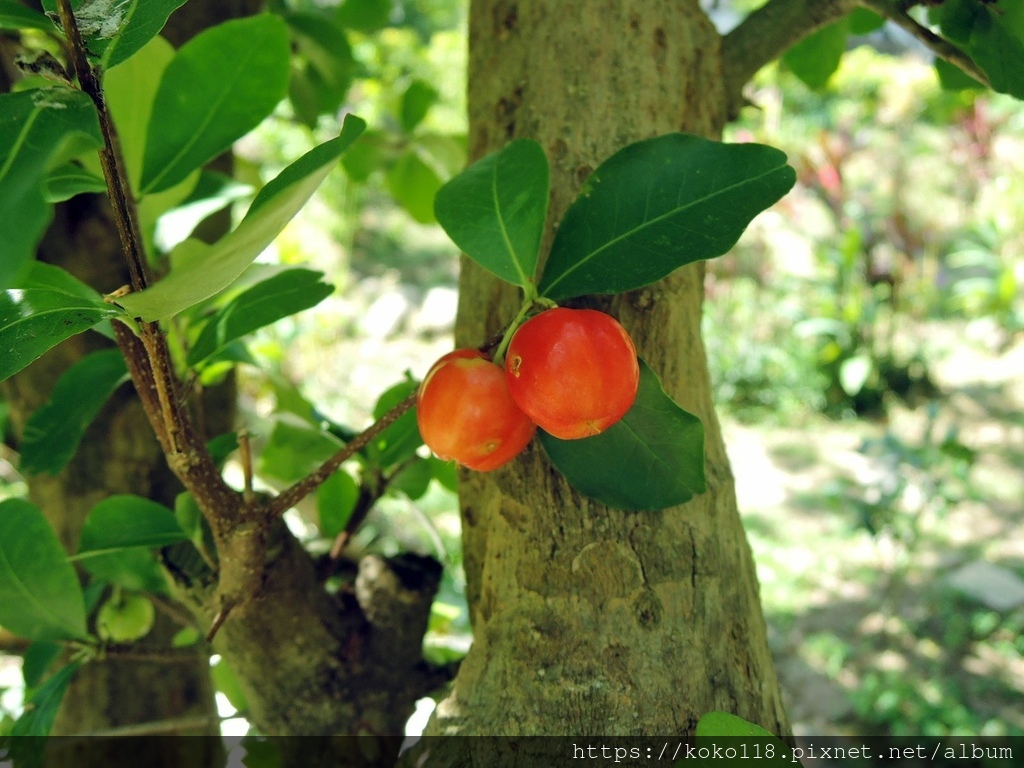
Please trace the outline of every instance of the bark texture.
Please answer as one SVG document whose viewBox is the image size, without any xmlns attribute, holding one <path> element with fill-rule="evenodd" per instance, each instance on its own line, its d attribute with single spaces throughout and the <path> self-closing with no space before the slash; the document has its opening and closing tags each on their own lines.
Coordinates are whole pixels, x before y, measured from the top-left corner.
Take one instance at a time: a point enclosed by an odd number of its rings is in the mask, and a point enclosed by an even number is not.
<svg viewBox="0 0 1024 768">
<path fill-rule="evenodd" d="M 475 641 L 450 694 L 437 708 L 430 732 L 438 734 L 534 734 L 691 735 L 698 719 L 711 709 L 729 711 L 781 734 L 789 729 L 769 651 L 753 562 L 737 510 L 733 481 L 715 413 L 700 327 L 704 267 L 697 265 L 682 269 L 656 285 L 611 299 L 582 301 L 618 315 L 669 392 L 683 407 L 700 416 L 706 428 L 708 492 L 688 504 L 656 513 L 615 511 L 579 496 L 554 472 L 537 443 L 519 460 L 495 473 L 463 475 L 460 493 L 469 601 Z M 518 136 L 538 139 L 552 163 L 551 222 L 559 220 L 590 172 L 614 151 L 633 141 L 680 130 L 717 138 L 727 117 L 720 38 L 695 0 L 600 0 L 568 6 L 559 0 L 474 0 L 470 9 L 469 152 L 476 159 Z M 518 305 L 517 292 L 464 259 L 456 344 L 478 346 L 510 321 Z M 550 223 L 543 251 L 550 245 L 555 229 Z"/>
</svg>

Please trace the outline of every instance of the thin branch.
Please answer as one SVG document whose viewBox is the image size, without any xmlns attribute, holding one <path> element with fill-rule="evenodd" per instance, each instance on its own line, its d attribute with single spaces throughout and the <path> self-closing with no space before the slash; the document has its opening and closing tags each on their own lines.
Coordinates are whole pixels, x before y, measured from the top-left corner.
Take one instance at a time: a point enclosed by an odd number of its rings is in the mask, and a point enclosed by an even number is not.
<svg viewBox="0 0 1024 768">
<path fill-rule="evenodd" d="M 936 34 L 909 15 L 907 6 L 912 4 L 898 0 L 861 0 L 862 5 L 896 24 L 911 34 L 931 50 L 935 55 L 962 70 L 987 88 L 992 87 L 987 75 L 976 65 L 972 58 L 950 42 Z"/>
<path fill-rule="evenodd" d="M 248 429 L 242 428 L 238 433 L 237 437 L 240 450 L 240 457 L 242 465 L 244 481 L 243 492 L 243 500 L 248 504 L 252 502 L 255 498 L 253 487 L 253 461 L 250 436 Z"/>
<path fill-rule="evenodd" d="M 126 725 L 92 732 L 87 738 L 91 740 L 100 737 L 124 737 L 166 734 L 179 734 L 183 731 L 192 731 L 211 728 L 219 729 L 222 718 L 213 715 L 207 716 L 186 717 Z"/>
<path fill-rule="evenodd" d="M 725 35 L 722 41 L 725 88 L 729 119 L 734 119 L 744 103 L 742 89 L 758 70 L 775 59 L 784 51 L 811 33 L 843 17 L 856 7 L 858 0 L 770 0 L 765 5 L 749 14 L 735 29 Z"/>
<path fill-rule="evenodd" d="M 269 501 L 264 507 L 265 513 L 270 520 L 281 515 L 319 487 L 347 460 L 365 447 L 376 437 L 405 413 L 412 408 L 416 401 L 417 392 L 413 392 L 368 428 L 354 438 L 310 475 L 300 480 Z"/>
</svg>

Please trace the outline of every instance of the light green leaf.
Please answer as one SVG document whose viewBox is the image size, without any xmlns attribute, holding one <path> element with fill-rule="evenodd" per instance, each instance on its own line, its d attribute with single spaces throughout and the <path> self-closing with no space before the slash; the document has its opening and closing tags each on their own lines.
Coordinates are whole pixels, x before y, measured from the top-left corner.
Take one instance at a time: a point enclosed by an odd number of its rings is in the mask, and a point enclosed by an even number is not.
<svg viewBox="0 0 1024 768">
<path fill-rule="evenodd" d="M 501 150 L 482 159 L 448 182 L 436 193 L 435 208 L 437 219 L 454 243 L 476 262 L 499 277 L 514 284 L 525 286 L 532 282 L 536 268 L 540 242 L 546 220 L 549 188 L 549 169 L 547 159 L 538 142 L 520 138 L 508 144 Z"/>
<path fill-rule="evenodd" d="M 0 503 L 0 625 L 13 633 L 35 641 L 84 640 L 88 638 L 84 598 L 77 576 L 55 534 L 40 510 L 28 502 L 20 499 L 8 499 Z"/>
<path fill-rule="evenodd" d="M 849 30 L 852 35 L 866 35 L 884 26 L 886 22 L 885 18 L 874 12 L 864 7 L 858 7 L 853 10 L 849 16 Z"/>
<path fill-rule="evenodd" d="M 117 308 L 104 302 L 47 289 L 17 289 L 0 292 L 0 381 L 4 380 L 35 360 L 49 349 L 65 339 L 89 329 L 102 321 L 122 314 Z"/>
<path fill-rule="evenodd" d="M 365 453 L 370 463 L 382 469 L 386 469 L 409 459 L 423 443 L 419 430 L 415 406 L 403 414 L 366 446 Z M 391 387 L 382 394 L 375 405 L 373 413 L 374 419 L 378 420 L 418 389 L 420 383 L 408 377 L 407 379 Z"/>
<path fill-rule="evenodd" d="M 82 530 L 78 553 L 74 558 L 80 560 L 134 547 L 159 547 L 185 540 L 187 536 L 178 523 L 173 511 L 162 505 L 142 497 L 131 495 L 115 495 L 105 499 L 94 506 L 87 517 Z"/>
<path fill-rule="evenodd" d="M 250 185 L 238 183 L 224 174 L 205 171 L 200 174 L 199 182 L 185 200 L 175 207 L 162 214 L 157 221 L 154 236 L 155 245 L 163 252 L 168 252 L 189 237 L 198 225 L 210 216 L 235 202 L 250 196 L 254 191 Z"/>
<path fill-rule="evenodd" d="M 27 276 L 16 287 L 26 289 L 43 289 L 57 291 L 93 301 L 101 301 L 103 297 L 99 293 L 58 266 L 39 261 L 33 261 L 30 265 Z M 109 320 L 102 320 L 93 330 L 114 341 L 114 334 Z"/>
<path fill-rule="evenodd" d="M 323 273 L 304 269 L 290 269 L 262 282 L 240 294 L 221 309 L 207 322 L 188 355 L 187 361 L 189 365 L 194 365 L 212 355 L 232 341 L 278 320 L 314 306 L 331 294 L 335 287 L 321 281 Z"/>
<path fill-rule="evenodd" d="M 232 143 L 260 123 L 286 95 L 289 75 L 289 39 L 287 27 L 278 16 L 262 14 L 220 24 L 203 32 L 184 45 L 165 69 L 152 109 L 144 159 L 140 193 L 144 195 L 169 188 L 230 147 Z"/>
<path fill-rule="evenodd" d="M 437 101 L 439 97 L 438 91 L 424 81 L 417 79 L 412 81 L 402 95 L 400 110 L 400 122 L 404 131 L 410 132 L 417 127 L 424 118 L 429 110 Z"/>
<path fill-rule="evenodd" d="M 27 7 L 17 0 L 0 0 L 0 29 L 37 29 L 50 32 L 54 31 L 54 26 L 45 15 Z"/>
<path fill-rule="evenodd" d="M 318 115 L 336 113 L 343 103 L 356 70 L 356 63 L 344 31 L 327 12 L 308 13 L 290 13 L 284 16 L 292 33 L 297 53 L 293 58 L 289 95 L 298 116 L 309 126 L 315 126 Z"/>
<path fill-rule="evenodd" d="M 393 5 L 392 0 L 344 0 L 337 12 L 337 19 L 344 27 L 367 33 L 372 33 L 388 25 Z"/>
<path fill-rule="evenodd" d="M 823 27 L 794 45 L 783 55 L 782 59 L 795 75 L 809 87 L 815 90 L 823 89 L 839 66 L 842 56 L 845 51 L 847 38 L 850 31 L 850 19 L 849 17 Z"/>
<path fill-rule="evenodd" d="M 428 224 L 435 220 L 434 209 L 435 196 L 443 183 L 435 169 L 425 162 L 414 146 L 409 148 L 399 156 L 397 160 L 386 172 L 388 189 L 394 199 L 419 223 Z"/>
<path fill-rule="evenodd" d="M 753 736 L 774 737 L 772 733 L 756 725 L 734 715 L 722 712 L 710 712 L 701 717 L 696 726 L 695 737 L 749 737 Z"/>
<path fill-rule="evenodd" d="M 290 483 L 299 479 L 315 469 L 341 448 L 342 443 L 331 434 L 312 428 L 305 424 L 298 423 L 286 417 L 277 421 L 260 456 L 259 471 L 260 475 L 272 477 Z"/>
<path fill-rule="evenodd" d="M 601 164 L 591 176 L 561 222 L 538 288 L 543 296 L 557 300 L 588 294 L 619 293 L 652 283 L 685 264 L 722 255 L 730 249 L 753 218 L 781 198 L 794 185 L 796 176 L 780 150 L 757 144 L 725 144 L 687 134 L 670 134 L 629 145 Z"/>
<path fill-rule="evenodd" d="M 123 298 L 120 303 L 133 315 L 152 320 L 168 318 L 226 289 L 276 237 L 306 202 L 337 163 L 339 157 L 365 127 L 364 121 L 350 114 L 346 119 L 340 136 L 316 147 L 285 169 L 259 192 L 245 217 L 236 229 L 211 246 L 192 239 L 185 241 L 177 247 L 172 255 L 172 269 L 169 275 L 150 288 Z"/>
<path fill-rule="evenodd" d="M 640 359 L 640 381 L 636 402 L 621 420 L 596 436 L 574 440 L 560 440 L 542 431 L 537 431 L 543 446 L 552 462 L 577 491 L 614 508 L 640 510 L 657 510 L 683 503 L 706 490 L 704 467 L 704 429 L 699 419 L 681 408 L 665 393 L 657 375 Z"/>
<path fill-rule="evenodd" d="M 164 72 L 176 54 L 172 45 L 162 37 L 156 36 L 124 64 L 104 74 L 103 86 L 107 104 L 117 128 L 131 188 L 137 193 L 139 189 L 147 137 L 154 101 Z"/>
<path fill-rule="evenodd" d="M 0 230 L 3 234 L 3 256 L 0 260 L 0 289 L 14 286 L 22 279 L 40 238 L 52 215 L 52 210 L 44 195 L 44 181 L 48 173 L 79 153 L 102 144 L 96 112 L 89 97 L 81 92 L 63 86 L 0 95 L 0 190 Z"/>
<path fill-rule="evenodd" d="M 711 755 L 720 754 L 719 758 L 706 761 L 713 763 L 725 762 L 729 766 L 747 765 L 748 757 L 759 756 L 758 763 L 770 768 L 774 766 L 789 766 L 796 762 L 786 744 L 775 735 L 755 724 L 733 715 L 722 712 L 710 712 L 700 718 L 695 729 L 696 745 L 697 750 L 706 749 Z M 675 768 L 685 768 L 692 760 L 680 759 L 674 763 Z M 730 747 L 736 757 L 730 757 L 725 753 Z"/>
<path fill-rule="evenodd" d="M 70 683 L 81 663 L 72 662 L 57 671 L 35 690 L 26 703 L 25 711 L 12 728 L 10 754 L 18 768 L 35 768 L 42 766 L 46 741 L 43 737 L 49 736 L 53 726 L 59 706 Z"/>
<path fill-rule="evenodd" d="M 355 507 L 359 494 L 359 486 L 346 471 L 338 470 L 319 487 L 316 498 L 320 530 L 325 537 L 332 539 L 342 532 L 347 524 Z"/>
<path fill-rule="evenodd" d="M 97 176 L 75 163 L 67 163 L 51 172 L 45 179 L 43 192 L 46 202 L 55 203 L 64 201 L 83 193 L 106 193 L 106 184 L 103 178 Z"/>
<path fill-rule="evenodd" d="M 31 415 L 25 426 L 21 446 L 21 471 L 28 474 L 46 473 L 54 475 L 61 471 L 74 455 L 87 428 L 116 389 L 129 378 L 122 354 L 115 348 L 91 353 L 77 362 L 59 378 L 47 401 Z"/>
</svg>

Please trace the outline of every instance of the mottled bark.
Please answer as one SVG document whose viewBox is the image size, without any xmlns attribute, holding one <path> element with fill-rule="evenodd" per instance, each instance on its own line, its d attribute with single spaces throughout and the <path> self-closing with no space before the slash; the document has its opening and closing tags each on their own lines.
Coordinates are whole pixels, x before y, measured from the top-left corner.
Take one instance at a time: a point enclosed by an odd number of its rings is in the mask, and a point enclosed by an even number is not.
<svg viewBox="0 0 1024 768">
<path fill-rule="evenodd" d="M 511 466 L 489 474 L 464 474 L 460 488 L 466 569 L 475 643 L 459 672 L 452 692 L 438 707 L 430 732 L 469 734 L 691 734 L 698 719 L 710 710 L 726 710 L 780 733 L 789 730 L 769 652 L 753 562 L 737 510 L 732 477 L 715 413 L 700 327 L 704 269 L 697 265 L 682 269 L 656 285 L 608 300 L 583 301 L 618 315 L 636 341 L 639 352 L 660 375 L 669 393 L 684 407 L 700 416 L 707 430 L 707 493 L 684 505 L 657 513 L 616 511 L 580 497 L 554 472 L 537 444 Z M 473 0 L 470 21 L 469 117 L 471 157 L 478 158 L 518 136 L 538 139 L 552 161 L 551 222 L 563 214 L 589 173 L 612 152 L 633 141 L 680 129 L 717 138 L 726 119 L 727 106 L 720 39 L 695 0 L 601 0 L 568 6 L 558 0 Z M 518 293 L 464 259 L 457 330 L 458 346 L 476 346 L 500 330 L 515 314 Z"/>
</svg>

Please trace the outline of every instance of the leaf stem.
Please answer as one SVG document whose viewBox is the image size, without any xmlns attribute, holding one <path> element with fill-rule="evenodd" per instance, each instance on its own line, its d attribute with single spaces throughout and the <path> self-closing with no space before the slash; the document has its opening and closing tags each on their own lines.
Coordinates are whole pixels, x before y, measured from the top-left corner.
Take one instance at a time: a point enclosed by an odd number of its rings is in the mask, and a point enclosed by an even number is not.
<svg viewBox="0 0 1024 768">
<path fill-rule="evenodd" d="M 497 365 L 502 365 L 510 342 L 515 333 L 533 311 L 538 307 L 546 309 L 557 306 L 555 301 L 534 295 L 525 297 L 519 311 L 504 333 L 492 359 Z"/>
</svg>

